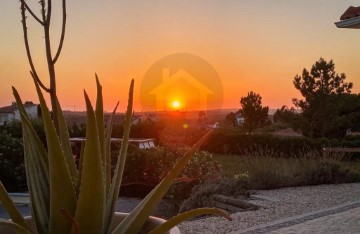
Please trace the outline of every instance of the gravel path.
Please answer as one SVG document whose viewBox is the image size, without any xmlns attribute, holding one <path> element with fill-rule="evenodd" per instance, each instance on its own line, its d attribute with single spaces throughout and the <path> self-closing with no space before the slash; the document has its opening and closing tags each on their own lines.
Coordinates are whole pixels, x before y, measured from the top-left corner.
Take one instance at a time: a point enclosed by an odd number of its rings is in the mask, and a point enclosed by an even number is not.
<svg viewBox="0 0 360 234">
<path fill-rule="evenodd" d="M 255 211 L 251 211 L 235 213 L 230 216 L 234 219 L 231 222 L 219 217 L 213 217 L 182 223 L 179 227 L 182 233 L 217 233 L 229 233 L 235 231 L 240 231 L 247 228 L 286 218 L 343 204 L 360 200 L 360 183 L 355 183 L 351 184 L 324 185 L 304 187 L 288 188 L 273 190 L 263 190 L 257 191 L 258 195 L 268 196 L 277 199 L 278 201 L 267 202 L 263 201 L 258 201 L 257 204 L 267 207 Z"/>
</svg>

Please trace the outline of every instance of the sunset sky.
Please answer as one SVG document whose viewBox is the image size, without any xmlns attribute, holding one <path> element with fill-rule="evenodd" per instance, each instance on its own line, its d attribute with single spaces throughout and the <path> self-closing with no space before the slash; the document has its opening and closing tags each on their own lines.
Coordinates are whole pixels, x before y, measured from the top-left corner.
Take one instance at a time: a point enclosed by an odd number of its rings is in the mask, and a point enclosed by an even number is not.
<svg viewBox="0 0 360 234">
<path fill-rule="evenodd" d="M 360 6 L 360 1 L 350 0 L 204 0 L 131 0 L 127 1 L 111 0 L 67 0 L 68 17 L 66 34 L 63 51 L 56 65 L 57 73 L 58 95 L 64 109 L 81 110 L 85 108 L 82 89 L 86 89 L 91 97 L 95 97 L 95 83 L 94 72 L 98 74 L 103 87 L 106 110 L 110 112 L 119 99 L 122 111 L 127 100 L 127 92 L 131 78 L 135 78 L 135 111 L 141 111 L 140 96 L 140 85 L 147 70 L 158 60 L 165 56 L 177 53 L 187 53 L 196 55 L 210 63 L 217 72 L 222 82 L 224 96 L 222 108 L 240 108 L 239 99 L 250 91 L 258 92 L 264 98 L 262 103 L 276 109 L 284 105 L 291 105 L 291 98 L 300 96 L 292 85 L 293 77 L 305 68 L 310 68 L 313 63 L 321 57 L 334 60 L 336 71 L 346 73 L 348 81 L 354 82 L 354 93 L 360 93 L 360 30 L 337 29 L 334 24 L 349 6 Z M 8 105 L 13 101 L 11 86 L 15 86 L 24 100 L 29 100 L 38 103 L 29 73 L 29 67 L 25 51 L 20 20 L 19 1 L 9 0 L 0 0 L 0 107 Z M 29 17 L 29 30 L 31 47 L 38 72 L 44 81 L 48 84 L 46 67 L 44 62 L 43 33 L 37 23 Z M 61 17 L 58 1 L 54 1 L 53 30 L 52 41 L 55 49 L 59 37 Z M 34 3 L 38 0 L 27 0 Z M 38 7 L 34 12 L 39 13 Z"/>
</svg>

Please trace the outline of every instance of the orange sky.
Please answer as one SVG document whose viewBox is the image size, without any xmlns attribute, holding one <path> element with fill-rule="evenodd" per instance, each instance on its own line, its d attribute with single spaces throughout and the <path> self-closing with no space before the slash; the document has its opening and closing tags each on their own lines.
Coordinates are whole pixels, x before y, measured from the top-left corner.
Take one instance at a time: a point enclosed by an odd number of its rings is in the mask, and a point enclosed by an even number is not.
<svg viewBox="0 0 360 234">
<path fill-rule="evenodd" d="M 94 73 L 97 72 L 103 85 L 105 109 L 110 111 L 119 99 L 122 111 L 125 107 L 127 91 L 131 78 L 135 78 L 135 110 L 141 111 L 140 96 L 140 85 L 146 72 L 152 64 L 162 57 L 176 53 L 187 53 L 196 55 L 204 59 L 214 67 L 221 79 L 224 93 L 223 108 L 239 108 L 239 98 L 251 90 L 261 94 L 264 104 L 276 109 L 286 104 L 291 106 L 291 99 L 299 96 L 292 83 L 293 77 L 305 67 L 310 68 L 313 63 L 321 57 L 334 60 L 337 71 L 346 73 L 349 81 L 355 82 L 353 92 L 360 93 L 360 45 L 360 30 L 338 29 L 333 24 L 349 5 L 358 5 L 358 1 L 319 0 L 315 1 L 309 0 L 294 1 L 284 0 L 255 0 L 251 1 L 233 0 L 204 0 L 200 1 L 190 0 L 107 1 L 78 0 L 68 2 L 68 23 L 63 51 L 56 66 L 58 81 L 58 93 L 64 109 L 83 110 L 85 105 L 81 91 L 85 88 L 91 96 L 95 98 L 95 84 Z M 0 106 L 9 105 L 13 99 L 11 92 L 12 85 L 18 89 L 23 99 L 37 102 L 29 74 L 29 68 L 23 44 L 18 1 L 1 1 L 0 9 Z M 29 29 L 31 46 L 40 75 L 46 81 L 46 68 L 43 60 L 42 33 L 37 24 L 29 23 Z M 56 46 L 59 29 L 60 13 L 54 13 L 54 29 L 52 39 Z"/>
</svg>

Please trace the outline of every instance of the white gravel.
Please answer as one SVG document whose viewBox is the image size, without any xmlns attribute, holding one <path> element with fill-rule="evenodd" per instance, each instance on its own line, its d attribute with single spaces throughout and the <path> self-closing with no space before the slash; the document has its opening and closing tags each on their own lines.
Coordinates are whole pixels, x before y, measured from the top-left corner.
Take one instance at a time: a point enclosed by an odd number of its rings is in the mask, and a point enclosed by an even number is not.
<svg viewBox="0 0 360 234">
<path fill-rule="evenodd" d="M 184 222 L 178 226 L 182 233 L 189 233 L 193 234 L 200 233 L 217 233 L 228 233 L 234 231 L 238 231 L 257 225 L 263 224 L 285 218 L 335 206 L 350 202 L 354 202 L 360 200 L 360 183 L 349 184 L 325 185 L 302 187 L 294 187 L 272 190 L 263 190 L 257 191 L 257 195 L 264 195 L 278 199 L 278 201 L 269 202 L 259 201 L 257 203 L 266 207 L 255 211 L 240 212 L 232 214 L 233 221 L 229 221 L 221 217 L 213 217 L 191 221 Z"/>
</svg>

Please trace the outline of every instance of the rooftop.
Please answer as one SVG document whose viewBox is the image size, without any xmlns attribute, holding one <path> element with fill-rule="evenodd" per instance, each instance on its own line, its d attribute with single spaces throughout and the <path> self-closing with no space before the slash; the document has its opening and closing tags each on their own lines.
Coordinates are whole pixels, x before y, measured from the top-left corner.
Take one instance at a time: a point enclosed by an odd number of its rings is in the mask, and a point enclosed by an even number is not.
<svg viewBox="0 0 360 234">
<path fill-rule="evenodd" d="M 339 28 L 345 28 L 360 29 L 360 7 L 355 7 L 351 6 L 341 15 L 340 20 L 341 21 L 335 22 L 335 25 Z"/>
</svg>

